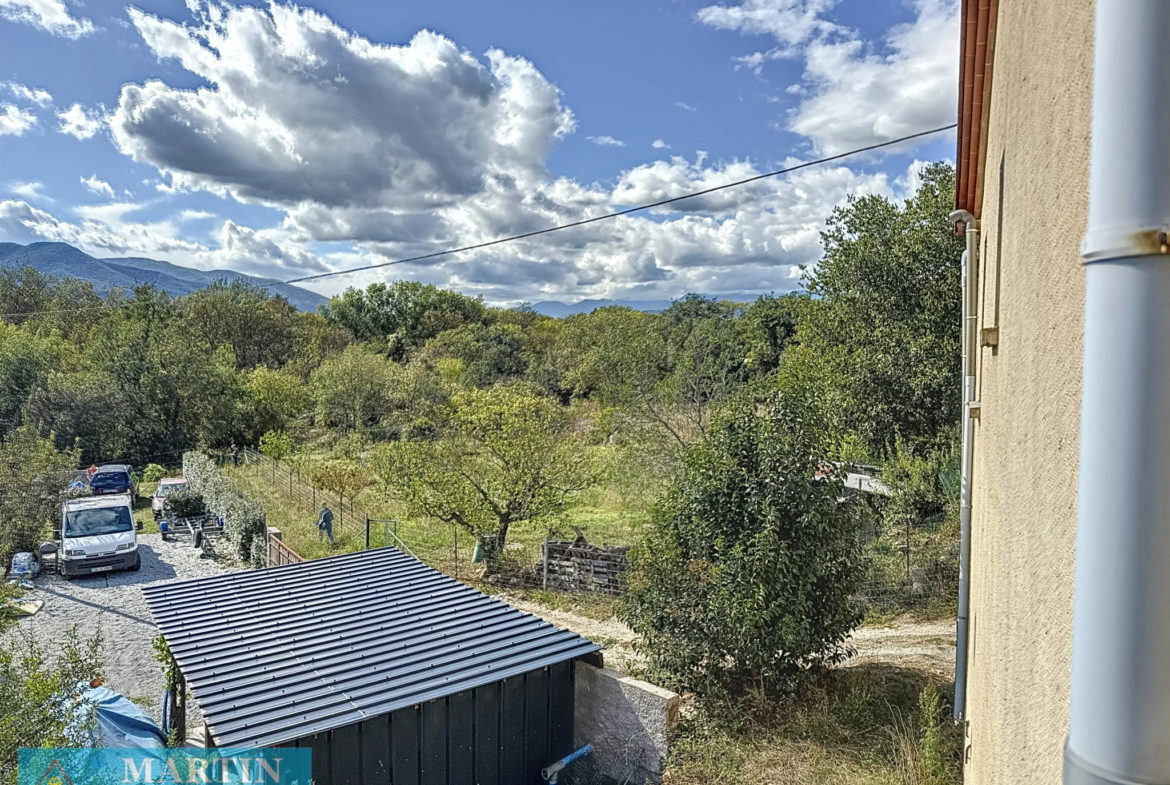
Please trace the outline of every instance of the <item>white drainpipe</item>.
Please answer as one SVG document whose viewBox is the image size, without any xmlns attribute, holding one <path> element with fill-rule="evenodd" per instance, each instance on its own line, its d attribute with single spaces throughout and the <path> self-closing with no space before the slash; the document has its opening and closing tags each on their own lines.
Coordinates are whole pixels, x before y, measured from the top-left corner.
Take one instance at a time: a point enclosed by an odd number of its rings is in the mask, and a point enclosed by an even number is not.
<svg viewBox="0 0 1170 785">
<path fill-rule="evenodd" d="M 975 402 L 975 366 L 977 315 L 976 281 L 978 266 L 978 230 L 976 220 L 969 212 L 961 210 L 950 214 L 951 222 L 965 222 L 967 248 L 962 257 L 961 279 L 962 297 L 962 371 L 963 377 L 960 506 L 960 550 L 958 610 L 956 630 L 956 657 L 954 695 L 954 721 L 959 722 L 964 719 L 968 664 L 972 482 L 974 422 L 972 408 L 979 405 Z"/>
<path fill-rule="evenodd" d="M 1170 6 L 1167 0 L 1100 0 L 1097 4 L 1088 230 L 1083 245 L 1086 272 L 1082 417 L 1069 732 L 1065 753 L 1064 785 L 1103 785 L 1110 783 L 1170 784 L 1170 257 L 1166 234 L 1170 223 Z"/>
</svg>

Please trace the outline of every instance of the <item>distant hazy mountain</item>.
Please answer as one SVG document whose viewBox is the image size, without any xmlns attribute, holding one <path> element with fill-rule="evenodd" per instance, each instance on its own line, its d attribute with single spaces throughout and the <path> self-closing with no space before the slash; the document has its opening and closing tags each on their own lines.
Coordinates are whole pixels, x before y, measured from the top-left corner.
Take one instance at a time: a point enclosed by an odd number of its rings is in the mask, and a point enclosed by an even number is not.
<svg viewBox="0 0 1170 785">
<path fill-rule="evenodd" d="M 665 310 L 671 305 L 672 300 L 621 300 L 595 299 L 593 300 L 584 300 L 574 303 L 567 303 L 559 301 L 540 301 L 530 307 L 538 313 L 559 318 L 580 313 L 587 313 L 599 308 L 613 306 L 620 306 L 643 311 L 655 313 Z M 717 299 L 738 302 L 753 302 L 761 295 L 753 293 L 741 292 L 725 295 L 719 295 Z"/>
<path fill-rule="evenodd" d="M 613 306 L 621 306 L 649 312 L 658 312 L 664 310 L 670 306 L 671 300 L 640 301 L 597 299 L 595 300 L 584 300 L 574 303 L 567 303 L 559 301 L 543 301 L 532 304 L 531 308 L 541 314 L 559 318 L 580 313 L 588 313 L 598 308 Z"/>
<path fill-rule="evenodd" d="M 282 296 L 301 311 L 315 311 L 317 305 L 327 303 L 327 298 L 296 286 L 226 270 L 203 271 L 145 258 L 127 258 L 97 259 L 65 243 L 41 242 L 27 245 L 0 242 L 0 267 L 15 268 L 29 266 L 44 274 L 60 277 L 69 277 L 90 282 L 96 291 L 103 294 L 114 288 L 130 290 L 136 285 L 149 283 L 173 296 L 181 296 L 202 288 L 218 280 L 240 280 L 266 289 L 269 293 Z"/>
</svg>

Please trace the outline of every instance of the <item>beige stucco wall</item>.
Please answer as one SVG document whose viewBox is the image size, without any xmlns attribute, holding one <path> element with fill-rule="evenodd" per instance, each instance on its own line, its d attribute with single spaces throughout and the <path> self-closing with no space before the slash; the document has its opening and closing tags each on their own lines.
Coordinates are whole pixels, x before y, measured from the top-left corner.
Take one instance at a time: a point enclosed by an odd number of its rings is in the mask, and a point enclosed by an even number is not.
<svg viewBox="0 0 1170 785">
<path fill-rule="evenodd" d="M 976 430 L 973 525 L 971 670 L 968 695 L 969 783 L 1059 783 L 1062 748 L 1067 728 L 1082 348 L 1083 275 L 1078 248 L 1086 223 L 1091 88 L 1093 3 L 1089 0 L 1017 0 L 1000 3 L 982 210 L 981 327 L 999 326 L 999 347 L 979 349 L 981 415 Z"/>
</svg>

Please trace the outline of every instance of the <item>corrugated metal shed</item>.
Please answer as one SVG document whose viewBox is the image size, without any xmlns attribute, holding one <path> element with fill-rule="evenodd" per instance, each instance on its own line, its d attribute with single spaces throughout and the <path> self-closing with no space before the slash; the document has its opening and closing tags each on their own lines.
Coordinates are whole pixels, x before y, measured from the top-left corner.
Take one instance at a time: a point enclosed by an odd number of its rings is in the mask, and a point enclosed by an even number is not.
<svg viewBox="0 0 1170 785">
<path fill-rule="evenodd" d="M 144 590 L 149 606 L 207 722 L 213 740 L 218 746 L 255 747 L 281 744 L 386 715 L 400 709 L 535 671 L 599 651 L 599 646 L 453 580 L 391 547 L 262 570 L 238 572 L 206 579 L 155 586 Z"/>
</svg>

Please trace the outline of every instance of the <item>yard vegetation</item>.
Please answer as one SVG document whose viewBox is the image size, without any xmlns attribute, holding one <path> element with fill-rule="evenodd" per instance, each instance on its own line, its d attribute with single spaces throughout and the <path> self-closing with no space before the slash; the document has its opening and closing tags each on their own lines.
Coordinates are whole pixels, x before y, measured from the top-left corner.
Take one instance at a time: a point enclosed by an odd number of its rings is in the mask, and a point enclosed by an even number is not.
<svg viewBox="0 0 1170 785">
<path fill-rule="evenodd" d="M 49 279 L 29 270 L 0 270 L 0 313 L 17 314 L 0 320 L 0 512 L 13 527 L 0 542 L 0 556 L 34 545 L 53 517 L 63 469 L 115 460 L 146 467 L 155 482 L 194 449 L 227 457 L 235 447 L 254 447 L 280 463 L 282 482 L 298 477 L 397 523 L 404 541 L 439 558 L 458 530 L 465 559 L 476 543 L 490 557 L 533 546 L 551 531 L 571 538 L 575 526 L 593 541 L 633 545 L 628 585 L 617 611 L 637 634 L 648 677 L 694 695 L 697 703 L 672 760 L 673 783 L 802 782 L 952 782 L 956 771 L 956 739 L 944 722 L 946 686 L 920 674 L 838 666 L 849 654 L 849 633 L 863 619 L 866 582 L 882 581 L 894 611 L 916 605 L 924 575 L 950 581 L 954 561 L 960 322 L 959 261 L 963 246 L 947 221 L 955 173 L 942 164 L 925 167 L 918 192 L 901 204 L 876 195 L 852 199 L 828 220 L 822 262 L 803 272 L 803 291 L 737 303 L 687 295 L 659 314 L 614 307 L 558 319 L 405 280 L 348 290 L 313 315 L 236 281 L 172 299 L 146 286 L 101 297 L 77 281 Z M 360 522 L 347 520 L 331 545 L 312 526 L 313 513 L 282 498 L 273 476 L 194 458 L 187 473 L 210 510 L 230 509 L 250 522 L 258 514 L 238 492 L 265 504 L 269 522 L 285 530 L 285 542 L 308 558 L 364 545 Z M 845 493 L 844 466 L 883 466 L 894 496 L 879 501 Z M 241 559 L 255 558 L 253 522 L 233 539 Z"/>
</svg>

